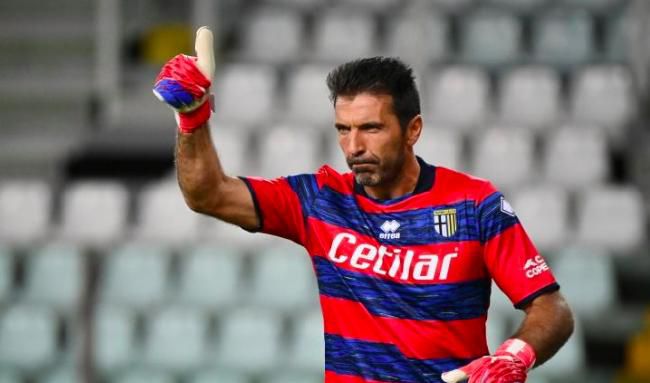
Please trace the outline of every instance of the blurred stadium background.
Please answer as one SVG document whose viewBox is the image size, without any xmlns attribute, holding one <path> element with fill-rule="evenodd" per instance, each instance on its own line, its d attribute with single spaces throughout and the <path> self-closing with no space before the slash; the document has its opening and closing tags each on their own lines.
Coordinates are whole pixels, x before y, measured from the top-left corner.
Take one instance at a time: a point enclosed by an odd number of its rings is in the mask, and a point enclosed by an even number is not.
<svg viewBox="0 0 650 383">
<path fill-rule="evenodd" d="M 490 178 L 506 193 L 529 232 L 551 264 L 578 318 L 577 332 L 554 360 L 531 374 L 533 383 L 578 382 L 650 382 L 650 255 L 648 251 L 648 216 L 650 196 L 650 132 L 647 109 L 650 56 L 650 4 L 644 0 L 275 0 L 243 1 L 100 0 L 1 0 L 0 7 L 0 383 L 139 382 L 300 383 L 322 382 L 321 321 L 314 278 L 304 251 L 289 243 L 244 231 L 189 212 L 184 205 L 173 172 L 174 125 L 171 112 L 155 99 L 149 89 L 162 63 L 180 51 L 192 54 L 193 31 L 197 25 L 210 25 L 216 31 L 219 66 L 214 87 L 218 108 L 212 121 L 213 137 L 230 174 L 273 176 L 314 170 L 323 161 L 345 169 L 336 145 L 324 76 L 333 66 L 351 58 L 380 54 L 400 56 L 417 70 L 426 124 L 416 151 L 428 161 Z M 521 317 L 495 288 L 488 328 L 492 346 L 512 333 Z"/>
</svg>

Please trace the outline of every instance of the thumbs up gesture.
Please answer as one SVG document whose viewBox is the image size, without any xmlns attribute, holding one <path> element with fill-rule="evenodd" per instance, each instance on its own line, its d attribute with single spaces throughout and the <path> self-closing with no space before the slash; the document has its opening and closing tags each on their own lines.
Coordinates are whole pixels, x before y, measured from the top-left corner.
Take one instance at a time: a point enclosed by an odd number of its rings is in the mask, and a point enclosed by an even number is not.
<svg viewBox="0 0 650 383">
<path fill-rule="evenodd" d="M 213 33 L 206 27 L 202 27 L 197 30 L 195 43 L 196 57 L 179 54 L 167 62 L 162 68 L 155 81 L 153 92 L 156 97 L 168 105 L 176 112 L 179 129 L 182 133 L 190 134 L 198 128 L 206 124 L 211 114 L 211 109 L 209 99 L 209 90 L 215 67 L 213 44 Z"/>
</svg>

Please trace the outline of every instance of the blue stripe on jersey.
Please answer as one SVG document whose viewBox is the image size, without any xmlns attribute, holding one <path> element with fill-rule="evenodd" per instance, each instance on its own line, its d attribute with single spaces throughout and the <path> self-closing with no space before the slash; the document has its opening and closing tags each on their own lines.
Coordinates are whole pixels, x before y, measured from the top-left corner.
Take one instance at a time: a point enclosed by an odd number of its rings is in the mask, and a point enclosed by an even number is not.
<svg viewBox="0 0 650 383">
<path fill-rule="evenodd" d="M 370 213 L 361 211 L 353 195 L 342 194 L 324 185 L 310 210 L 311 216 L 326 223 L 353 230 L 362 234 L 376 239 L 382 243 L 397 246 L 409 246 L 475 240 L 479 239 L 478 223 L 476 218 L 474 201 L 468 200 L 449 205 L 443 205 L 392 213 Z M 444 237 L 434 231 L 433 210 L 455 208 L 457 216 L 457 230 L 455 234 L 449 237 Z M 386 221 L 396 220 L 400 225 L 396 233 L 399 233 L 399 238 L 380 239 L 381 227 Z"/>
<path fill-rule="evenodd" d="M 501 207 L 503 195 L 499 192 L 495 192 L 487 197 L 478 207 L 478 213 L 480 228 L 480 239 L 481 243 L 485 243 L 490 239 L 519 222 L 518 218 L 515 216 L 502 211 Z"/>
<path fill-rule="evenodd" d="M 382 279 L 336 267 L 332 262 L 325 258 L 316 256 L 313 260 L 317 276 L 320 294 L 332 297 L 347 299 L 361 303 L 373 315 L 385 317 L 418 320 L 441 320 L 445 321 L 477 318 L 487 313 L 489 302 L 491 284 L 489 279 L 483 279 L 458 283 L 443 283 L 426 285 L 422 284 L 404 284 Z"/>
<path fill-rule="evenodd" d="M 421 359 L 409 358 L 402 354 L 397 347 L 391 344 L 373 342 L 351 339 L 347 339 L 337 335 L 325 334 L 325 369 L 338 374 L 358 376 L 368 380 L 407 383 L 435 383 L 442 382 L 441 377 L 442 373 L 462 366 L 472 359 L 455 359 L 451 358 L 437 359 Z"/>
<path fill-rule="evenodd" d="M 311 206 L 319 190 L 315 174 L 301 174 L 286 177 L 287 180 L 292 189 L 297 195 L 301 205 L 304 218 L 308 218 Z"/>
</svg>

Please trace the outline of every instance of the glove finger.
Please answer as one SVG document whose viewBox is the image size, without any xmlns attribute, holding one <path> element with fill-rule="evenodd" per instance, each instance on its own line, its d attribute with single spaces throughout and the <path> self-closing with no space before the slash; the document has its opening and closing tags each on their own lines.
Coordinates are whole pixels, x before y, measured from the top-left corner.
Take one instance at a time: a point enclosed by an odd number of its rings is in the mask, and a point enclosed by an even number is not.
<svg viewBox="0 0 650 383">
<path fill-rule="evenodd" d="M 445 382 L 449 383 L 453 383 L 462 381 L 469 378 L 474 372 L 486 363 L 485 357 L 481 357 L 473 361 L 466 365 L 451 371 L 443 373 L 441 377 Z"/>
<path fill-rule="evenodd" d="M 461 369 L 456 369 L 451 371 L 443 373 L 441 376 L 442 380 L 447 383 L 455 383 L 460 382 L 465 380 L 469 377 L 467 373 Z"/>
<path fill-rule="evenodd" d="M 197 30 L 195 42 L 195 48 L 197 55 L 197 66 L 202 73 L 207 79 L 211 80 L 214 76 L 215 66 L 213 39 L 213 32 L 207 27 L 203 26 Z"/>
</svg>

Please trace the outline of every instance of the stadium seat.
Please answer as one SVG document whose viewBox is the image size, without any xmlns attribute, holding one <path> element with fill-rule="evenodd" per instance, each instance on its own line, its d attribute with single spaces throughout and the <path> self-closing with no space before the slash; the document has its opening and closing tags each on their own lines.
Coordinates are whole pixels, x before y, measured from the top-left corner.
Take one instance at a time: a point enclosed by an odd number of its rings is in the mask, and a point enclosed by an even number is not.
<svg viewBox="0 0 650 383">
<path fill-rule="evenodd" d="M 333 126 L 334 116 L 334 110 L 333 105 L 329 98 L 329 92 L 326 83 L 326 78 L 331 68 L 323 66 L 309 65 L 304 65 L 289 73 L 287 88 L 287 108 L 286 119 L 290 121 L 299 123 L 316 124 L 326 127 Z"/>
<path fill-rule="evenodd" d="M 217 71 L 217 77 L 214 82 L 215 106 L 214 118 L 220 122 L 226 122 L 238 124 L 244 126 L 267 122 L 272 115 L 275 105 L 275 96 L 277 79 L 274 71 L 270 66 L 243 64 L 231 64 Z"/>
<path fill-rule="evenodd" d="M 38 305 L 44 305 L 65 312 L 73 313 L 80 308 L 80 304 L 85 285 L 85 259 L 80 249 L 69 245 L 50 245 L 35 251 L 26 259 L 25 288 L 24 301 Z"/>
<path fill-rule="evenodd" d="M 389 32 L 386 37 L 387 38 L 386 49 L 388 55 L 400 57 L 406 62 L 412 65 L 421 61 L 427 64 L 433 62 L 438 62 L 444 59 L 448 56 L 450 27 L 446 18 L 436 13 L 428 11 L 414 13 L 406 13 L 395 18 L 389 25 Z"/>
<path fill-rule="evenodd" d="M 133 369 L 122 374 L 117 378 L 111 381 L 114 383 L 176 383 L 176 380 L 172 374 L 166 373 L 161 371 L 142 369 Z"/>
<path fill-rule="evenodd" d="M 519 190 L 514 196 L 511 201 L 516 213 L 529 236 L 538 249 L 544 254 L 544 250 L 553 250 L 562 246 L 570 234 L 570 228 L 568 218 L 569 206 L 567 193 L 564 189 L 548 185 L 543 185 Z"/>
<path fill-rule="evenodd" d="M 166 279 L 168 272 L 169 252 L 160 248 L 135 245 L 126 245 L 114 250 L 104 258 L 104 266 L 102 275 L 100 292 L 102 301 L 106 303 L 129 306 L 135 309 L 145 308 L 157 304 L 165 298 Z"/>
<path fill-rule="evenodd" d="M 164 307 L 160 312 L 153 313 L 149 316 L 147 337 L 144 346 L 144 359 L 146 364 L 156 369 L 178 372 L 188 371 L 198 367 L 201 363 L 206 350 L 205 340 L 208 330 L 207 318 L 197 311 L 181 306 Z"/>
<path fill-rule="evenodd" d="M 150 80 L 145 83 L 138 83 L 130 84 L 122 89 L 117 97 L 118 101 L 119 112 L 113 112 L 114 116 L 111 116 L 107 124 L 106 129 L 116 131 L 127 131 L 132 134 L 134 132 L 149 132 L 153 134 L 158 132 L 167 131 L 174 123 L 173 111 L 151 94 L 152 81 L 157 77 L 157 70 L 150 69 L 145 73 L 140 73 L 139 78 Z"/>
<path fill-rule="evenodd" d="M 84 381 L 81 376 L 79 371 L 75 367 L 77 366 L 72 366 L 62 365 L 64 366 L 59 366 L 41 376 L 37 381 L 39 383 L 80 383 Z"/>
<path fill-rule="evenodd" d="M 431 2 L 435 7 L 448 12 L 452 12 L 463 11 L 471 7 L 478 0 L 432 0 Z"/>
<path fill-rule="evenodd" d="M 314 27 L 314 55 L 317 60 L 329 63 L 339 63 L 361 57 L 372 56 L 375 52 L 375 44 L 376 32 L 373 18 L 365 13 L 346 10 L 334 10 L 320 14 Z"/>
<path fill-rule="evenodd" d="M 279 238 L 259 233 L 252 233 L 238 226 L 210 217 L 202 217 L 202 221 L 200 231 L 201 235 L 199 241 L 205 244 L 221 246 L 225 244 L 242 251 L 251 250 L 255 251 L 266 246 L 270 242 Z M 256 171 L 252 174 L 258 174 Z"/>
<path fill-rule="evenodd" d="M 615 62 L 624 62 L 632 60 L 635 50 L 639 43 L 639 38 L 642 34 L 642 24 L 634 13 L 634 7 L 629 7 L 624 11 L 619 11 L 607 16 L 605 24 L 606 29 L 605 46 L 606 57 Z"/>
<path fill-rule="evenodd" d="M 416 145 L 416 153 L 429 163 L 439 166 L 447 167 L 458 170 L 462 170 L 466 167 L 463 162 L 463 147 L 462 136 L 456 131 L 444 126 L 438 126 L 434 124 L 429 124 L 425 122 L 422 133 Z"/>
<path fill-rule="evenodd" d="M 516 62 L 519 58 L 522 31 L 522 27 L 518 20 L 510 14 L 496 9 L 484 9 L 471 13 L 464 18 L 462 30 L 461 55 L 462 59 L 468 63 L 491 67 L 497 67 Z"/>
<path fill-rule="evenodd" d="M 536 9 L 536 7 L 543 6 L 547 0 L 487 0 L 488 4 L 493 6 L 504 7 L 510 8 L 511 10 L 522 11 L 528 11 Z"/>
<path fill-rule="evenodd" d="M 501 92 L 499 100 L 499 110 L 501 121 L 535 129 L 543 129 L 553 123 L 561 112 L 561 86 L 558 76 L 551 68 L 539 66 L 529 66 L 515 69 L 507 73 L 502 77 L 500 86 Z"/>
<path fill-rule="evenodd" d="M 579 316 L 590 316 L 595 319 L 599 315 L 607 313 L 611 306 L 616 300 L 615 272 L 612 261 L 606 252 L 600 251 L 576 248 L 563 250 L 554 257 L 556 260 L 553 265 L 553 272 L 560 285 L 563 293 L 575 313 Z"/>
<path fill-rule="evenodd" d="M 242 278 L 243 255 L 233 249 L 228 249 L 220 246 L 215 248 L 205 247 L 197 248 L 188 252 L 181 257 L 178 294 L 178 299 L 180 303 L 211 310 L 227 307 L 237 302 L 241 289 L 240 282 Z"/>
<path fill-rule="evenodd" d="M 273 5 L 278 5 L 296 9 L 301 10 L 311 10 L 327 4 L 330 0 L 264 0 L 264 2 Z"/>
<path fill-rule="evenodd" d="M 311 310 L 304 315 L 296 316 L 292 334 L 289 340 L 289 345 L 287 354 L 286 354 L 288 365 L 297 370 L 307 372 L 322 372 L 325 364 L 324 355 L 325 353 L 324 348 L 323 323 L 322 313 L 318 310 Z"/>
<path fill-rule="evenodd" d="M 351 7 L 365 11 L 386 11 L 395 6 L 399 4 L 401 5 L 399 0 L 338 0 L 338 4 L 347 7 Z"/>
<path fill-rule="evenodd" d="M 271 312 L 248 309 L 241 309 L 231 312 L 222 322 L 220 341 L 217 348 L 217 360 L 220 366 L 234 369 L 246 373 L 256 373 L 268 370 L 275 365 L 280 354 L 281 326 L 280 319 Z"/>
<path fill-rule="evenodd" d="M 428 120 L 455 128 L 467 129 L 475 127 L 486 118 L 489 109 L 488 100 L 490 91 L 488 79 L 485 73 L 478 69 L 466 67 L 449 67 L 441 70 L 439 74 L 431 77 L 427 84 L 428 93 L 430 98 L 430 103 L 425 110 L 429 110 Z"/>
<path fill-rule="evenodd" d="M 136 320 L 129 310 L 109 305 L 102 305 L 96 309 L 94 314 L 93 327 L 93 354 L 95 365 L 102 371 L 118 371 L 130 365 L 135 355 Z"/>
<path fill-rule="evenodd" d="M 106 245 L 117 240 L 121 236 L 126 224 L 129 199 L 128 191 L 123 185 L 115 182 L 99 181 L 86 181 L 70 185 L 64 193 L 63 200 L 63 209 L 61 230 L 59 234 L 62 239 L 83 244 Z"/>
<path fill-rule="evenodd" d="M 20 180 L 6 181 L 0 184 L 0 241 L 6 244 L 31 244 L 44 238 L 49 228 L 52 200 L 50 187 L 45 183 L 40 181 Z"/>
<path fill-rule="evenodd" d="M 499 188 L 511 188 L 520 185 L 528 179 L 532 179 L 535 172 L 533 165 L 533 139 L 530 131 L 519 128 L 494 126 L 474 137 L 473 171 L 477 176 L 491 180 Z"/>
<path fill-rule="evenodd" d="M 315 172 L 320 165 L 319 156 L 320 147 L 318 146 L 319 142 L 314 135 L 310 132 L 299 126 L 276 126 L 270 128 L 264 135 L 261 141 L 260 156 L 260 174 L 265 177 L 278 177 L 301 173 L 310 173 Z M 301 161 L 295 161 L 298 157 Z"/>
<path fill-rule="evenodd" d="M 650 358 L 650 327 L 637 333 L 628 340 L 626 346 L 625 371 L 627 375 L 633 378 L 624 382 L 633 382 L 637 380 L 646 380 L 650 375 L 650 366 L 647 362 Z"/>
<path fill-rule="evenodd" d="M 214 382 L 223 383 L 249 383 L 249 381 L 245 375 L 238 373 L 230 371 L 225 371 L 221 368 L 216 369 L 202 370 L 193 375 L 188 381 L 190 383 L 216 383 Z"/>
<path fill-rule="evenodd" d="M 643 200 L 638 190 L 631 187 L 617 187 L 611 186 L 588 190 L 583 193 L 578 206 L 577 242 L 581 245 L 597 248 L 603 248 L 622 253 L 633 250 L 642 243 L 646 233 L 646 219 L 644 212 Z"/>
<path fill-rule="evenodd" d="M 572 68 L 587 62 L 593 57 L 593 22 L 589 13 L 585 11 L 559 8 L 536 17 L 533 24 L 533 56 L 537 62 L 558 67 L 562 69 Z"/>
<path fill-rule="evenodd" d="M 302 248 L 295 245 L 286 245 L 263 250 L 254 259 L 252 279 L 251 304 L 255 306 L 264 306 L 270 309 L 292 311 L 310 305 L 316 305 L 318 293 L 313 270 L 309 256 Z"/>
<path fill-rule="evenodd" d="M 555 131 L 547 136 L 546 148 L 543 163 L 545 179 L 552 183 L 569 189 L 586 188 L 600 183 L 606 179 L 609 174 L 609 167 L 606 138 L 598 129 L 578 126 L 564 126 L 563 128 Z"/>
<path fill-rule="evenodd" d="M 620 2 L 617 0 L 560 0 L 560 3 L 569 6 L 584 8 L 592 10 L 597 10 L 602 9 Z"/>
<path fill-rule="evenodd" d="M 626 68 L 619 66 L 603 66 L 586 67 L 573 77 L 571 89 L 571 104 L 573 117 L 576 121 L 602 126 L 608 130 L 612 137 L 620 139 L 625 124 L 630 121 L 635 111 L 635 97 L 632 79 Z"/>
<path fill-rule="evenodd" d="M 10 307 L 3 312 L 0 321 L 0 365 L 23 370 L 35 370 L 46 366 L 55 358 L 57 351 L 56 333 L 57 327 L 56 319 L 52 312 L 42 307 L 18 304 Z"/>
<path fill-rule="evenodd" d="M 13 258 L 9 250 L 5 248 L 0 245 L 0 304 L 4 304 L 10 297 L 12 293 L 13 285 Z"/>
<path fill-rule="evenodd" d="M 235 176 L 247 173 L 250 164 L 248 162 L 250 156 L 248 155 L 249 147 L 249 133 L 245 131 L 239 126 L 228 126 L 221 124 L 211 126 L 211 136 L 214 146 L 217 151 L 221 165 L 226 173 Z"/>
<path fill-rule="evenodd" d="M 146 186 L 139 194 L 137 200 L 137 223 L 133 234 L 136 240 L 160 244 L 177 245 L 191 243 L 198 237 L 199 227 L 199 215 L 191 210 L 185 203 L 181 190 L 176 182 L 158 182 Z"/>
<path fill-rule="evenodd" d="M 267 63 L 286 63 L 300 57 L 302 45 L 302 36 L 304 36 L 304 26 L 299 14 L 288 9 L 274 8 L 263 8 L 253 11 L 243 24 L 243 54 L 245 58 Z"/>
<path fill-rule="evenodd" d="M 0 371 L 0 383 L 20 383 L 21 381 L 18 375 L 18 374 L 10 372 L 11 371 Z"/>
<path fill-rule="evenodd" d="M 323 378 L 317 375 L 313 374 L 304 374 L 292 372 L 280 372 L 272 375 L 267 381 L 269 383 L 319 383 L 323 381 Z"/>
</svg>

